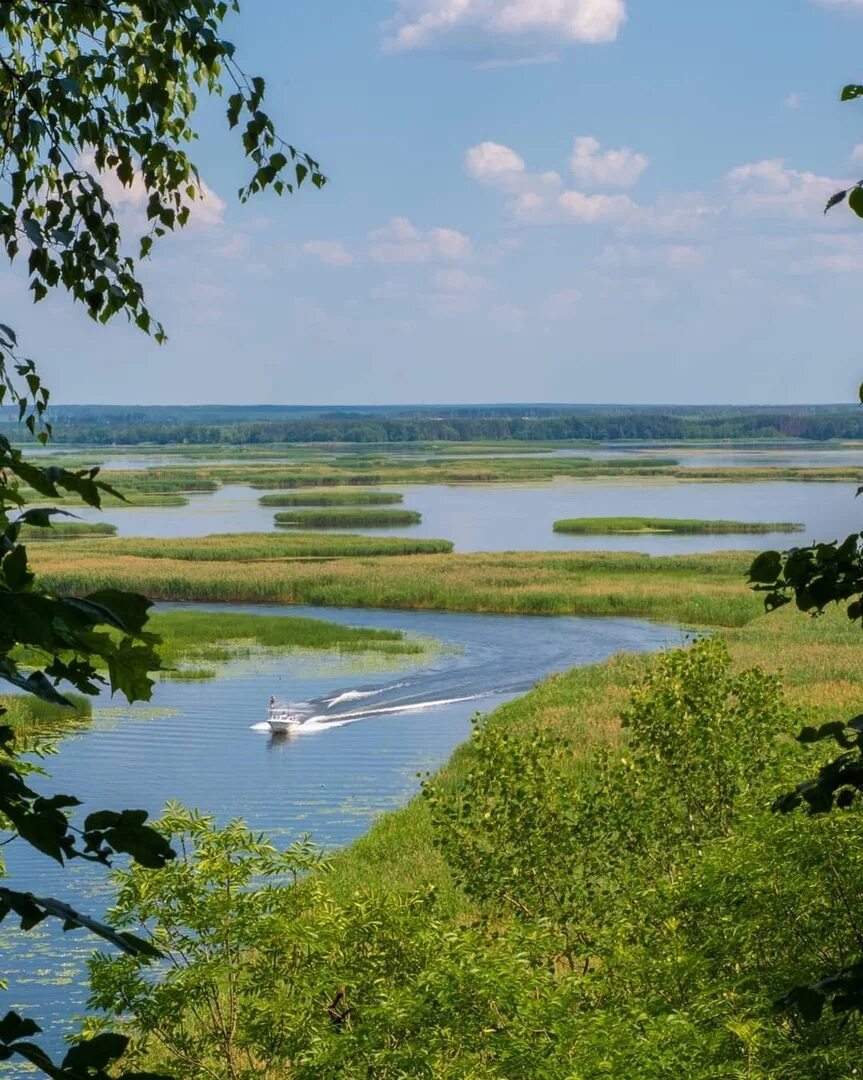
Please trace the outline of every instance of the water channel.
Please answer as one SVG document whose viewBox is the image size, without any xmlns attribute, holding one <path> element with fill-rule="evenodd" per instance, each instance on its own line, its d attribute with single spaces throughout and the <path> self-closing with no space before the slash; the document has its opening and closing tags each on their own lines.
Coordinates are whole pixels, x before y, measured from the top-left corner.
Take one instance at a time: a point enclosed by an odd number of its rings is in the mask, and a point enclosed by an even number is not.
<svg viewBox="0 0 863 1080">
<path fill-rule="evenodd" d="M 49 759 L 51 778 L 33 782 L 45 793 L 72 790 L 83 800 L 82 814 L 100 808 L 142 807 L 156 815 L 171 798 L 212 813 L 222 822 L 237 815 L 285 845 L 306 832 L 326 847 L 346 844 L 366 830 L 377 814 L 401 805 L 418 789 L 417 773 L 436 768 L 469 733 L 471 717 L 527 691 L 538 680 L 555 671 L 604 660 L 614 652 L 652 650 L 683 642 L 679 631 L 636 620 L 492 616 L 325 608 L 231 607 L 235 610 L 282 615 L 310 615 L 349 624 L 399 629 L 441 643 L 418 661 L 348 660 L 303 652 L 232 666 L 213 682 L 160 682 L 151 706 L 116 707 L 98 711 L 92 723 L 61 741 L 58 755 Z M 3 974 L 9 981 L 8 1008 L 31 1009 L 46 1027 L 45 1044 L 55 1047 L 86 1003 L 85 961 L 95 942 L 81 931 L 63 935 L 52 921 L 25 935 L 3 924 Z M 18 842 L 5 849 L 11 874 L 37 893 L 63 896 L 90 913 L 101 914 L 111 895 L 103 869 L 73 862 L 64 872 Z M 253 729 L 264 718 L 268 695 L 303 703 L 304 711 L 317 719 L 301 732 L 280 738 Z"/>
</svg>

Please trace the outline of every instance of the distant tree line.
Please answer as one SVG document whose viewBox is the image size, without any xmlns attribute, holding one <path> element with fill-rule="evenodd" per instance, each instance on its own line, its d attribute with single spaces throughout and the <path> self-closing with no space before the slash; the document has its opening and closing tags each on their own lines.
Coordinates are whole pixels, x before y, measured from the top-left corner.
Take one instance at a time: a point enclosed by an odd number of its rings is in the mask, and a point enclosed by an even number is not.
<svg viewBox="0 0 863 1080">
<path fill-rule="evenodd" d="M 737 409 L 689 411 L 632 409 L 609 412 L 588 408 L 560 414 L 418 415 L 405 416 L 340 412 L 283 420 L 245 420 L 223 423 L 148 419 L 145 414 L 63 414 L 54 417 L 54 442 L 90 445 L 187 444 L 191 445 L 297 443 L 406 444 L 424 441 L 463 441 L 632 440 L 803 439 L 817 441 L 833 439 L 863 439 L 863 412 L 826 406 L 822 411 L 810 409 Z M 0 431 L 14 437 L 18 430 L 11 424 L 0 424 Z"/>
</svg>

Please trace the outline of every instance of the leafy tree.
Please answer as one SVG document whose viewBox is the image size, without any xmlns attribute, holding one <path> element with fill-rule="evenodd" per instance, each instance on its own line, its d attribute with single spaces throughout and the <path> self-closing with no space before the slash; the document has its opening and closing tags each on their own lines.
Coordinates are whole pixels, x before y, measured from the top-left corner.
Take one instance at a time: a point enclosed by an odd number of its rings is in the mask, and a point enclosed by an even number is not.
<svg viewBox="0 0 863 1080">
<path fill-rule="evenodd" d="M 754 589 L 765 594 L 765 607 L 770 612 L 792 602 L 802 611 L 818 617 L 832 604 L 844 604 L 849 620 L 863 624 L 863 533 L 853 533 L 842 541 L 822 542 L 784 552 L 770 551 L 761 553 L 750 566 L 749 581 Z M 775 801 L 774 809 L 785 814 L 802 807 L 812 816 L 858 807 L 863 789 L 863 713 L 852 718 L 832 721 L 817 728 L 805 727 L 797 736 L 799 742 L 809 745 L 834 741 L 842 751 L 822 765 L 814 776 L 807 778 Z M 808 1021 L 818 1019 L 828 1004 L 838 1014 L 863 1011 L 863 956 L 851 963 L 825 975 L 815 983 L 793 987 L 779 1002 L 780 1006 L 797 1008 Z M 859 217 L 863 217 L 863 179 L 851 187 L 832 194 L 825 207 L 825 213 L 847 200 L 848 207 Z M 839 98 L 844 102 L 863 98 L 863 86 L 852 84 L 844 87 Z M 863 384 L 858 395 L 863 404 Z"/>
<path fill-rule="evenodd" d="M 251 170 L 241 200 L 270 187 L 277 194 L 294 191 L 307 179 L 318 188 L 325 182 L 316 162 L 281 140 L 264 108 L 265 81 L 246 75 L 236 62 L 234 46 L 222 36 L 222 23 L 239 6 L 235 0 L 18 0 L 0 6 L 0 239 L 10 260 L 25 260 L 33 301 L 44 299 L 50 289 L 63 288 L 100 323 L 122 314 L 161 343 L 166 333 L 150 312 L 137 273 L 137 260 L 148 256 L 156 239 L 186 224 L 204 190 L 189 149 L 196 137 L 194 112 L 199 94 L 225 94 L 228 126 L 237 128 Z M 143 597 L 106 590 L 79 599 L 44 592 L 32 574 L 19 534 L 23 524 L 49 525 L 58 508 L 22 509 L 36 495 L 53 501 L 70 492 L 96 508 L 107 488 L 96 472 L 38 467 L 4 438 L 0 440 L 0 677 L 22 690 L 62 704 L 64 685 L 92 695 L 103 684 L 133 700 L 150 697 L 156 640 L 145 628 L 149 604 Z M 41 796 L 30 787 L 10 728 L 0 728 L 0 822 L 18 838 L 60 862 L 77 857 L 108 863 L 115 853 L 126 853 L 143 866 L 163 867 L 174 855 L 164 837 L 146 824 L 146 813 L 134 810 L 96 812 L 74 829 L 66 813 L 78 803 L 71 795 Z M 11 1012 L 0 1021 L 0 1061 L 18 1055 L 55 1078 L 106 1077 L 125 1046 L 125 1038 L 105 1033 L 72 1049 L 58 1066 L 32 1040 L 38 1025 Z M 44 443 L 51 434 L 45 418 L 49 397 L 33 362 L 20 354 L 14 328 L 0 322 L 0 403 L 15 404 L 28 430 Z M 131 955 L 150 955 L 150 944 L 112 929 L 57 900 L 0 887 L 0 920 L 14 913 L 26 930 L 49 916 L 61 919 L 65 928 L 87 927 Z M 148 226 L 133 255 L 126 245 L 107 191 L 108 179 L 127 188 L 137 184 L 146 192 Z M 24 669 L 17 658 L 21 645 L 40 662 Z"/>
</svg>

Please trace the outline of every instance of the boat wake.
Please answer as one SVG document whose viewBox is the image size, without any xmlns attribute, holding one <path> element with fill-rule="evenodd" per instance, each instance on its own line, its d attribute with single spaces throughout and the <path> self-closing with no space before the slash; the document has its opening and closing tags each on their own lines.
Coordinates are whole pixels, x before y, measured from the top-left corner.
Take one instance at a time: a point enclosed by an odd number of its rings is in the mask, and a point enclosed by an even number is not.
<svg viewBox="0 0 863 1080">
<path fill-rule="evenodd" d="M 299 716 L 302 721 L 291 731 L 296 734 L 306 733 L 310 734 L 381 716 L 414 713 L 454 704 L 476 700 L 489 696 L 489 691 L 448 697 L 435 697 L 418 700 L 396 700 L 391 703 L 375 703 L 365 707 L 336 711 L 339 707 L 382 695 L 406 687 L 406 682 L 367 690 L 353 689 L 342 692 L 331 698 L 322 698 L 317 700 L 291 703 L 285 707 Z M 250 730 L 267 733 L 273 732 L 267 720 L 252 724 Z"/>
</svg>

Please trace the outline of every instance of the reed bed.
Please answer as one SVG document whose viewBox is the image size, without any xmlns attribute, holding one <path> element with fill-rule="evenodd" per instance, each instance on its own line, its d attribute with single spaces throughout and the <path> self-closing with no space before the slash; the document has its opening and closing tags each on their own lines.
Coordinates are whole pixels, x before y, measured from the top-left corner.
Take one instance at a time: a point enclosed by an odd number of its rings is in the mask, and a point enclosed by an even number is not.
<svg viewBox="0 0 863 1080">
<path fill-rule="evenodd" d="M 392 505 L 403 502 L 403 494 L 396 492 L 353 490 L 335 490 L 323 491 L 312 487 L 311 489 L 268 494 L 260 497 L 258 501 L 264 507 L 326 507 Z"/>
<path fill-rule="evenodd" d="M 74 522 L 56 521 L 51 527 L 44 527 L 29 525 L 23 525 L 21 532 L 21 539 L 28 542 L 34 540 L 59 541 L 98 537 L 110 537 L 115 535 L 117 531 L 117 526 L 106 522 Z"/>
<path fill-rule="evenodd" d="M 565 614 L 635 616 L 694 626 L 742 626 L 758 613 L 761 601 L 747 589 L 743 577 L 753 554 L 730 552 L 693 556 L 655 557 L 626 553 L 565 552 L 416 555 L 395 559 L 376 557 L 286 561 L 197 558 L 192 554 L 202 542 L 184 539 L 189 558 L 148 558 L 128 553 L 127 544 L 166 543 L 122 540 L 101 544 L 37 545 L 32 550 L 33 561 L 45 584 L 57 589 L 80 594 L 106 587 L 129 588 L 159 600 L 273 603 L 555 615 Z"/>
<path fill-rule="evenodd" d="M 452 542 L 440 539 L 362 536 L 349 534 L 330 535 L 312 532 L 287 532 L 281 533 L 218 534 L 197 538 L 118 538 L 110 541 L 110 558 L 132 556 L 142 559 L 245 564 L 308 560 L 313 561 L 372 556 L 390 557 L 423 554 L 444 554 L 452 551 Z M 77 557 L 85 557 L 95 552 L 93 545 L 85 542 L 77 544 L 70 540 L 63 548 Z M 38 552 L 38 545 L 31 550 Z"/>
<path fill-rule="evenodd" d="M 341 528 L 404 527 L 418 524 L 422 521 L 420 512 L 400 509 L 396 510 L 369 508 L 335 507 L 316 509 L 301 509 L 276 513 L 275 518 L 276 524 L 281 527 L 314 528 Z"/>
<path fill-rule="evenodd" d="M 0 707 L 3 711 L 0 717 L 0 724 L 14 728 L 16 734 L 28 735 L 47 734 L 56 734 L 68 727 L 89 720 L 92 714 L 92 700 L 79 694 L 66 694 L 71 706 L 65 707 L 49 703 L 30 695 L 8 694 L 0 696 Z"/>
<path fill-rule="evenodd" d="M 196 611 L 155 612 L 150 621 L 150 629 L 162 638 L 159 654 L 166 669 L 164 675 L 171 678 L 202 679 L 215 677 L 226 662 L 267 654 L 299 650 L 325 651 L 351 655 L 369 653 L 408 657 L 421 654 L 425 649 L 423 643 L 407 639 L 403 631 L 344 626 L 319 619 L 239 613 Z"/>
<path fill-rule="evenodd" d="M 640 534 L 661 533 L 684 534 L 762 534 L 776 532 L 803 532 L 804 524 L 787 522 L 771 523 L 741 522 L 725 520 L 678 519 L 641 517 L 602 517 L 586 518 L 562 519 L 554 522 L 553 529 L 558 533 L 579 535 L 584 534 L 608 535 L 613 534 Z"/>
<path fill-rule="evenodd" d="M 277 463 L 239 461 L 235 464 L 206 463 L 141 470 L 103 472 L 102 477 L 130 495 L 210 491 L 222 484 L 242 484 L 269 491 L 303 489 L 376 487 L 391 484 L 472 484 L 551 481 L 557 478 L 586 479 L 659 479 L 704 482 L 755 482 L 768 481 L 863 482 L 863 469 L 852 467 L 683 467 L 672 457 L 599 460 L 585 457 L 511 456 L 396 457 L 379 453 L 368 455 L 344 452 L 338 455 L 311 457 L 291 462 Z"/>
</svg>

